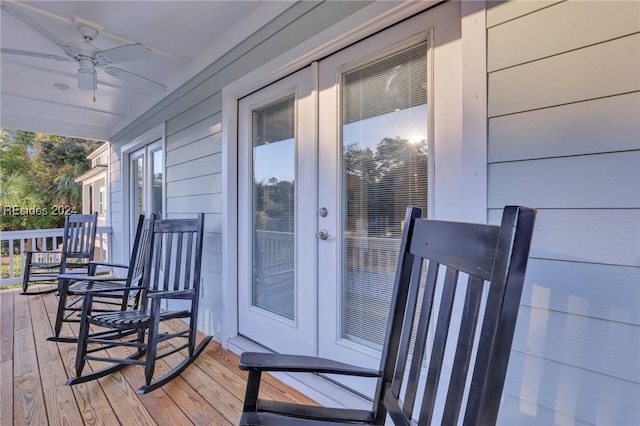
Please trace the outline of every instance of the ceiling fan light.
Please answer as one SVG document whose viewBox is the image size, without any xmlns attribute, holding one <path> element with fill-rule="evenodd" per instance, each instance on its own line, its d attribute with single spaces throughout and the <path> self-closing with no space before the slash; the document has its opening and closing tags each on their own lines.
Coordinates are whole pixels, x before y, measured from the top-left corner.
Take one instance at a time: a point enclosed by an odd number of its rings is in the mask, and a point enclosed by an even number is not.
<svg viewBox="0 0 640 426">
<path fill-rule="evenodd" d="M 84 90 L 97 90 L 97 82 L 96 73 L 95 69 L 87 68 L 80 68 L 78 71 L 78 88 Z"/>
</svg>

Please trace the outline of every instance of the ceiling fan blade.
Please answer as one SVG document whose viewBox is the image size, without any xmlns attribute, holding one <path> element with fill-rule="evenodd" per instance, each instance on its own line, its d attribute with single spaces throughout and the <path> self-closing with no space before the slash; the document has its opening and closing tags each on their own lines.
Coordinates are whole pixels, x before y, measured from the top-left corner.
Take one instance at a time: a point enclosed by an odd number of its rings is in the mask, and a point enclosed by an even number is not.
<svg viewBox="0 0 640 426">
<path fill-rule="evenodd" d="M 151 53 L 152 53 L 151 49 L 139 43 L 127 45 L 104 50 L 96 53 L 96 61 L 97 65 L 102 66 L 143 58 Z"/>
<path fill-rule="evenodd" d="M 16 55 L 33 57 L 49 59 L 65 62 L 66 61 L 71 61 L 69 58 L 56 55 L 34 52 L 26 51 L 22 50 L 7 48 L 0 48 L 0 53 L 5 54 L 9 54 Z"/>
<path fill-rule="evenodd" d="M 0 7 L 5 11 L 49 40 L 64 50 L 67 55 L 76 61 L 78 54 L 78 52 L 66 42 L 61 39 L 37 22 L 17 8 L 10 7 L 3 3 Z"/>
<path fill-rule="evenodd" d="M 105 72 L 110 75 L 132 84 L 132 86 L 145 92 L 151 92 L 160 93 L 166 91 L 166 86 L 162 84 L 138 75 L 115 67 L 104 68 Z"/>
</svg>

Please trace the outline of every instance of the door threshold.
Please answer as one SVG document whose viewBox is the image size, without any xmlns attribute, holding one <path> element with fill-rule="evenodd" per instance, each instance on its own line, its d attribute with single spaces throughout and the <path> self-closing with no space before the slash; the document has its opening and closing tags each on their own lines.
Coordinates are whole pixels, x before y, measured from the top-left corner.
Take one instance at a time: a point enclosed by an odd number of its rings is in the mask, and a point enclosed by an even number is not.
<svg viewBox="0 0 640 426">
<path fill-rule="evenodd" d="M 298 373 L 268 372 L 273 376 L 289 386 L 303 393 L 320 404 L 327 407 L 362 409 L 367 410 L 371 409 L 371 401 L 319 375 L 308 373 Z M 272 352 L 264 347 L 242 336 L 237 336 L 228 340 L 227 350 L 239 355 L 243 352 L 249 351 L 254 352 Z"/>
</svg>

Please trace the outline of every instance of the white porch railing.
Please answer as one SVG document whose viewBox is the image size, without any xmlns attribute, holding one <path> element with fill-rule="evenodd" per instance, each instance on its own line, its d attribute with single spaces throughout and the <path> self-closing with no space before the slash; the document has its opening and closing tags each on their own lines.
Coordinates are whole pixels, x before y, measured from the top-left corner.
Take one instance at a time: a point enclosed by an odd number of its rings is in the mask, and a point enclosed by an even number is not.
<svg viewBox="0 0 640 426">
<path fill-rule="evenodd" d="M 0 287 L 21 283 L 24 264 L 24 258 L 23 253 L 27 250 L 50 251 L 55 250 L 61 245 L 64 229 L 62 228 L 56 228 L 54 229 L 26 230 L 22 231 L 4 231 L 0 233 L 0 242 L 2 275 L 0 279 Z M 108 226 L 97 226 L 95 260 L 106 261 L 110 260 L 111 240 L 112 228 Z"/>
</svg>

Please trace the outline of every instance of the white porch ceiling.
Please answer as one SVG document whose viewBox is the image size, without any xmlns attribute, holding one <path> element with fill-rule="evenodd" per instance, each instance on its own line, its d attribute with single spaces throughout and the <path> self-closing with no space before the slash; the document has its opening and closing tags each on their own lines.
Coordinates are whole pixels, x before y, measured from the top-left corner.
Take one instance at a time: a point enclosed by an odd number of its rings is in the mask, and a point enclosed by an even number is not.
<svg viewBox="0 0 640 426">
<path fill-rule="evenodd" d="M 60 62 L 44 58 L 21 56 L 3 53 L 0 57 L 0 125 L 5 128 L 26 130 L 105 140 L 199 72 L 229 49 L 290 6 L 292 1 L 84 1 L 8 1 L 2 3 L 27 15 L 65 42 L 81 42 L 82 38 L 75 28 L 80 22 L 98 29 L 100 34 L 91 44 L 102 50 L 134 43 L 142 43 L 154 52 L 145 58 L 119 63 L 117 67 L 161 83 L 168 87 L 165 93 L 148 93 L 111 76 L 98 67 L 98 88 L 93 102 L 93 92 L 78 89 L 77 80 L 78 63 L 72 61 Z M 0 43 L 2 48 L 35 52 L 66 57 L 62 49 L 3 9 L 0 19 L 1 33 Z M 58 90 L 55 85 L 67 85 L 69 90 Z"/>
</svg>

